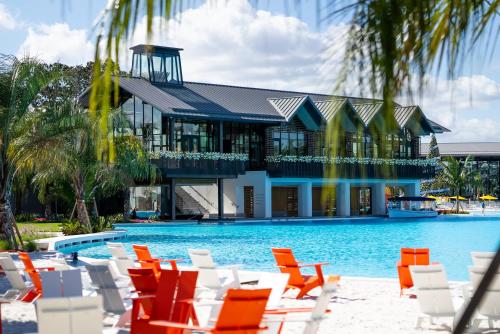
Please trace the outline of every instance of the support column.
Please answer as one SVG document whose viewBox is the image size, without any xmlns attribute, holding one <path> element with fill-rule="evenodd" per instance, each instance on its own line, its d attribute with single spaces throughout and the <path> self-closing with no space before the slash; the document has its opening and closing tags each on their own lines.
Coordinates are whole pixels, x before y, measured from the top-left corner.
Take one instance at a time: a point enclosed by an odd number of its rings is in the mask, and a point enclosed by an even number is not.
<svg viewBox="0 0 500 334">
<path fill-rule="evenodd" d="M 384 183 L 378 183 L 373 186 L 372 187 L 372 206 L 373 204 L 372 213 L 374 215 L 385 215 L 386 213 L 386 205 L 385 190 L 386 184 Z"/>
<path fill-rule="evenodd" d="M 218 178 L 217 180 L 218 192 L 218 219 L 223 219 L 224 217 L 224 199 L 223 192 L 224 194 L 223 180 L 222 178 Z"/>
<path fill-rule="evenodd" d="M 176 218 L 176 195 L 175 191 L 176 185 L 175 179 L 171 178 L 169 183 L 170 201 L 170 212 L 171 220 L 175 220 Z"/>
<path fill-rule="evenodd" d="M 350 183 L 348 182 L 338 183 L 337 188 L 336 194 L 337 214 L 339 216 L 350 216 L 351 211 L 350 196 Z"/>
<path fill-rule="evenodd" d="M 408 184 L 405 188 L 405 196 L 419 196 L 421 195 L 420 190 L 420 182 L 418 181 L 414 182 L 416 183 Z"/>
<path fill-rule="evenodd" d="M 312 217 L 312 183 L 310 182 L 305 182 L 307 183 L 300 184 L 299 187 L 299 204 L 298 202 L 299 211 L 298 213 L 300 217 Z"/>
<path fill-rule="evenodd" d="M 264 218 L 272 218 L 272 184 L 267 177 L 265 180 L 263 201 L 265 214 Z"/>
<path fill-rule="evenodd" d="M 167 190 L 169 188 L 163 184 L 160 188 L 161 190 L 161 194 L 160 199 L 161 197 L 160 211 L 160 215 L 163 216 L 168 215 L 169 206 L 169 202 L 168 200 L 169 194 Z"/>
<path fill-rule="evenodd" d="M 174 142 L 175 136 L 174 138 L 175 132 L 175 123 L 173 118 L 169 118 L 169 135 L 168 133 L 169 139 L 169 151 L 174 151 L 175 149 Z"/>
<path fill-rule="evenodd" d="M 219 121 L 219 152 L 223 153 L 223 143 L 224 135 L 223 131 L 224 123 L 223 121 Z"/>
</svg>

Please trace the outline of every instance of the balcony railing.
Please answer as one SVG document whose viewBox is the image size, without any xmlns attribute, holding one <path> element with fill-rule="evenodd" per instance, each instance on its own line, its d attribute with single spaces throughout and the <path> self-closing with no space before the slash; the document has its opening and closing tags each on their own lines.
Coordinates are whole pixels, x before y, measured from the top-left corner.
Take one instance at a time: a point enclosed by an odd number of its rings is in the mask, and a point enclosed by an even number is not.
<svg viewBox="0 0 500 334">
<path fill-rule="evenodd" d="M 277 159 L 274 157 L 266 162 L 267 170 L 270 177 L 281 177 L 334 178 L 363 179 L 369 178 L 386 179 L 425 179 L 435 177 L 435 162 L 422 160 L 394 160 L 372 159 L 339 158 L 333 161 L 321 161 L 321 157 L 309 159 L 312 161 L 301 161 L 298 159 Z"/>
<path fill-rule="evenodd" d="M 243 174 L 246 170 L 248 162 L 248 156 L 240 154 L 221 153 L 213 152 L 202 153 L 180 152 L 175 152 L 164 151 L 151 153 L 151 162 L 155 164 L 160 170 L 163 177 L 206 178 L 223 178 L 236 177 L 240 174 Z"/>
</svg>

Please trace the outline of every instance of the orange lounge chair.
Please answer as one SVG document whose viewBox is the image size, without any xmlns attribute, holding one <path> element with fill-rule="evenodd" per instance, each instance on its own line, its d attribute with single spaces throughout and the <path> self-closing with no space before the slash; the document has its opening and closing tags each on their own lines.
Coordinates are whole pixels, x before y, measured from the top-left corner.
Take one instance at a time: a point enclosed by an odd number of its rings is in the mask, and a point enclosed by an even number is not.
<svg viewBox="0 0 500 334">
<path fill-rule="evenodd" d="M 42 296 L 42 285 L 40 276 L 39 271 L 44 270 L 52 271 L 56 269 L 53 267 L 36 267 L 34 266 L 30 257 L 28 253 L 24 252 L 19 252 L 19 258 L 23 263 L 25 267 L 25 272 L 29 275 L 31 280 L 33 284 L 34 289 L 27 294 L 27 295 L 22 298 L 23 301 L 32 301 L 37 298 Z"/>
<path fill-rule="evenodd" d="M 286 273 L 290 275 L 287 287 L 287 289 L 295 288 L 300 290 L 296 298 L 300 299 L 313 289 L 324 285 L 325 281 L 322 270 L 322 266 L 328 264 L 327 262 L 311 264 L 305 264 L 297 262 L 290 248 L 272 248 L 273 254 L 277 263 L 278 267 L 282 273 Z M 312 265 L 316 270 L 316 276 L 306 275 L 302 275 L 300 268 L 305 267 L 311 267 Z"/>
<path fill-rule="evenodd" d="M 163 329 L 163 333 L 171 333 L 170 331 L 174 329 L 206 332 L 210 333 L 243 334 L 255 334 L 267 328 L 261 325 L 261 323 L 269 296 L 272 289 L 259 289 L 255 290 L 235 289 L 228 289 L 216 321 L 214 327 L 201 327 L 184 323 L 164 321 L 151 321 L 150 324 Z"/>
<path fill-rule="evenodd" d="M 170 263 L 172 270 L 177 270 L 177 261 L 181 261 L 181 259 L 167 259 L 153 258 L 149 250 L 147 245 L 138 245 L 134 244 L 133 249 L 142 268 L 152 268 L 157 276 L 158 276 L 162 269 L 161 266 L 161 262 L 166 262 Z"/>
<path fill-rule="evenodd" d="M 175 334 L 182 334 L 183 329 L 175 329 L 167 330 L 164 328 L 152 325 L 150 321 L 169 321 L 184 324 L 188 324 L 190 318 L 196 325 L 198 322 L 193 303 L 198 272 L 192 271 L 162 270 L 157 290 L 155 295 L 141 296 L 133 299 L 133 303 L 131 321 L 131 333 L 136 334 Z"/>
<path fill-rule="evenodd" d="M 155 296 L 158 288 L 159 281 L 157 276 L 152 268 L 129 268 L 128 273 L 135 290 L 133 292 L 137 293 L 139 297 L 151 296 Z M 151 299 L 150 301 L 144 300 L 142 304 L 145 313 L 151 312 L 152 306 Z"/>
<path fill-rule="evenodd" d="M 403 296 L 403 289 L 409 289 L 413 287 L 413 283 L 410 272 L 409 267 L 411 265 L 429 265 L 430 259 L 430 253 L 428 248 L 419 248 L 415 249 L 411 248 L 401 248 L 401 260 L 397 262 L 397 266 L 398 274 L 400 285 L 400 296 Z"/>
</svg>

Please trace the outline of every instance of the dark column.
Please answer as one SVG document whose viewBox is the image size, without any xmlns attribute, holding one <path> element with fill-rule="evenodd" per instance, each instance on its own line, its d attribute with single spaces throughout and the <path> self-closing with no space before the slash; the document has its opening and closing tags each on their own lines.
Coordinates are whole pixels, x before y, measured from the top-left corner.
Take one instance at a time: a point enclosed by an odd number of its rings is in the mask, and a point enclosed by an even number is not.
<svg viewBox="0 0 500 334">
<path fill-rule="evenodd" d="M 223 121 L 219 121 L 219 152 L 223 152 L 223 139 L 224 135 L 223 130 L 224 123 Z"/>
<path fill-rule="evenodd" d="M 164 185 L 162 185 L 161 188 L 161 197 L 160 212 L 161 216 L 164 216 L 168 214 L 169 207 L 169 203 L 168 198 L 169 198 L 168 187 Z"/>
<path fill-rule="evenodd" d="M 169 118 L 169 135 L 168 133 L 169 139 L 169 151 L 174 151 L 175 148 L 174 143 L 175 127 L 175 123 L 173 118 Z"/>
<path fill-rule="evenodd" d="M 171 220 L 175 220 L 176 218 L 176 203 L 175 184 L 175 179 L 171 178 L 169 183 L 170 201 L 170 208 Z"/>
<path fill-rule="evenodd" d="M 217 180 L 218 190 L 218 217 L 219 219 L 223 219 L 224 215 L 224 211 L 223 194 L 223 180 L 222 178 L 218 178 Z"/>
</svg>

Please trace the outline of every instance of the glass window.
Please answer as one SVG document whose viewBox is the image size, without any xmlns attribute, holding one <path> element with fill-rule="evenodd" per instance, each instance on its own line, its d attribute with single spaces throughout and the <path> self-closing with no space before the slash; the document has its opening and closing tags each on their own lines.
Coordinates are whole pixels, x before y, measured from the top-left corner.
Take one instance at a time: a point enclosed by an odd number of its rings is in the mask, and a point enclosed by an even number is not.
<svg viewBox="0 0 500 334">
<path fill-rule="evenodd" d="M 135 127 L 136 135 L 142 136 L 143 134 L 143 123 L 144 119 L 143 110 L 143 102 L 139 99 L 136 97 L 134 98 L 135 102 Z"/>
<path fill-rule="evenodd" d="M 140 76 L 144 78 L 149 80 L 149 73 L 148 56 L 144 54 L 143 54 L 141 55 L 140 56 L 141 60 L 140 67 L 141 67 L 140 72 L 141 73 Z"/>
</svg>

